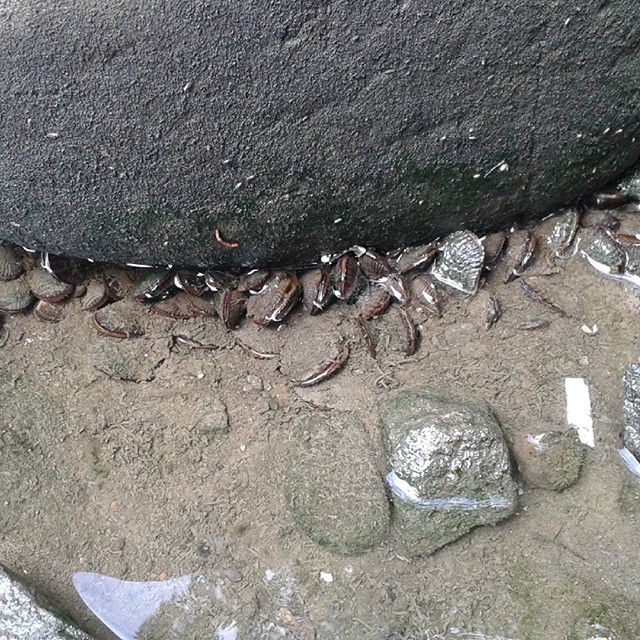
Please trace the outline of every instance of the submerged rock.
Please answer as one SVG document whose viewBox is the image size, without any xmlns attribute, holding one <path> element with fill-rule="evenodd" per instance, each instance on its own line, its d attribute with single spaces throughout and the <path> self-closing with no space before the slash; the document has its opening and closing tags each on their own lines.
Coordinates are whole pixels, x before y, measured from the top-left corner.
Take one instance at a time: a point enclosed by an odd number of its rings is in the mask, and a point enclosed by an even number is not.
<svg viewBox="0 0 640 640">
<path fill-rule="evenodd" d="M 428 554 L 464 535 L 476 526 L 496 523 L 510 516 L 515 508 L 517 499 L 508 450 L 500 427 L 486 403 L 468 397 L 423 388 L 403 392 L 387 403 L 380 414 L 385 446 L 391 467 L 387 480 L 394 495 L 394 523 L 399 537 L 412 555 Z"/>
<path fill-rule="evenodd" d="M 566 203 L 612 180 L 636 160 L 640 151 L 640 104 L 636 89 L 640 53 L 635 34 L 636 0 L 594 2 L 452 0 L 438 3 L 347 2 L 299 2 L 284 0 L 268 5 L 177 0 L 170 2 L 69 2 L 8 0 L 0 24 L 0 139 L 0 237 L 22 244 L 105 261 L 189 265 L 299 264 L 359 244 L 386 249 L 443 236 L 456 229 L 488 230 Z"/>
<path fill-rule="evenodd" d="M 296 522 L 312 540 L 333 552 L 346 555 L 362 553 L 379 545 L 386 537 L 389 524 L 389 506 L 383 482 L 373 464 L 371 446 L 362 427 L 352 419 L 333 412 L 329 418 L 311 416 L 305 423 L 305 428 L 298 431 L 292 449 L 288 454 L 288 471 L 285 478 L 284 491 L 287 504 Z"/>
<path fill-rule="evenodd" d="M 529 486 L 556 491 L 561 491 L 572 485 L 578 480 L 585 456 L 585 449 L 580 441 L 576 429 L 563 429 L 534 433 L 529 432 L 518 434 L 514 446 L 514 452 L 520 472 Z"/>
</svg>

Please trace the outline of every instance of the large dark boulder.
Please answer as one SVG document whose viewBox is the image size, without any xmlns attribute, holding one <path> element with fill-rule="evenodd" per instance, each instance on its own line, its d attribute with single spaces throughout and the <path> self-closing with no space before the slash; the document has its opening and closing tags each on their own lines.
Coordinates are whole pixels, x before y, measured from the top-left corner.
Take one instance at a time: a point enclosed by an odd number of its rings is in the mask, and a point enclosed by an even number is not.
<svg viewBox="0 0 640 640">
<path fill-rule="evenodd" d="M 0 0 L 0 237 L 26 245 L 101 259 L 150 263 L 215 264 L 302 263 L 356 242 L 383 248 L 420 241 L 462 227 L 482 230 L 562 204 L 616 176 L 640 155 L 640 27 L 636 0 L 584 0 L 578 4 L 551 0 L 349 1 L 212 1 Z M 213 237 L 218 226 L 224 238 L 240 242 L 237 249 L 223 248 Z"/>
</svg>

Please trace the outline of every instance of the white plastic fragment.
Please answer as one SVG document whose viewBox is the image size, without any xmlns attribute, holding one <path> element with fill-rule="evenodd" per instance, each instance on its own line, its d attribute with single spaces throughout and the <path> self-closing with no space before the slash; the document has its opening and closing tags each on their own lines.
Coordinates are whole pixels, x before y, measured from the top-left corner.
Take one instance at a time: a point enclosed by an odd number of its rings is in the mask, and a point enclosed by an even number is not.
<svg viewBox="0 0 640 640">
<path fill-rule="evenodd" d="M 321 571 L 320 574 L 320 580 L 326 583 L 332 583 L 334 580 L 332 573 Z"/>
<path fill-rule="evenodd" d="M 567 421 L 568 425 L 576 429 L 580 440 L 584 444 L 593 448 L 595 444 L 593 428 L 593 422 L 591 414 L 591 404 L 588 386 L 583 378 L 565 378 L 565 382 Z"/>
<path fill-rule="evenodd" d="M 631 473 L 635 475 L 640 478 L 640 463 L 630 450 L 626 448 L 619 449 L 618 452 L 620 456 Z"/>
<path fill-rule="evenodd" d="M 420 497 L 416 488 L 404 480 L 398 477 L 394 471 L 390 471 L 386 477 L 386 481 L 393 494 L 402 500 L 420 508 L 429 509 L 466 510 L 472 510 L 486 508 L 508 508 L 513 505 L 507 498 L 490 496 L 489 498 L 479 500 L 472 498 L 454 496 L 447 498 L 424 499 Z"/>
</svg>

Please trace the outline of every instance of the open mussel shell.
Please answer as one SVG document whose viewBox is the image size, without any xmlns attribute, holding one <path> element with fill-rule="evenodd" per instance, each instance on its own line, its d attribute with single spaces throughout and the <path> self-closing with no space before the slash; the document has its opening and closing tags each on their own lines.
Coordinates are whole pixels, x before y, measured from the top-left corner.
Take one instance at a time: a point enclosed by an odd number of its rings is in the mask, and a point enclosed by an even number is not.
<svg viewBox="0 0 640 640">
<path fill-rule="evenodd" d="M 104 277 L 98 277 L 90 280 L 80 304 L 82 309 L 86 311 L 94 311 L 107 304 L 110 300 L 109 292 Z"/>
<path fill-rule="evenodd" d="M 166 298 L 173 293 L 175 289 L 172 272 L 165 270 L 146 270 L 141 272 L 131 288 L 131 295 L 136 299 L 143 302 L 152 302 Z"/>
<path fill-rule="evenodd" d="M 116 338 L 127 338 L 140 336 L 144 333 L 132 309 L 120 302 L 103 307 L 95 312 L 93 316 L 93 324 L 99 333 L 106 336 Z"/>
<path fill-rule="evenodd" d="M 333 298 L 333 293 L 330 272 L 324 268 L 315 268 L 304 272 L 300 277 L 301 285 L 303 289 L 303 305 L 305 310 L 311 315 L 316 315 L 322 312 L 330 303 Z"/>
<path fill-rule="evenodd" d="M 0 310 L 9 313 L 19 313 L 29 308 L 35 302 L 25 276 L 13 280 L 5 282 L 0 282 Z"/>
<path fill-rule="evenodd" d="M 404 277 L 396 273 L 392 273 L 387 276 L 379 280 L 378 282 L 383 285 L 388 292 L 401 304 L 406 305 L 410 300 L 410 291 L 404 278 Z"/>
<path fill-rule="evenodd" d="M 299 279 L 295 273 L 286 271 L 273 271 L 265 287 L 259 295 L 252 297 L 251 302 L 251 313 L 255 323 L 259 325 L 266 325 L 283 321 L 300 300 L 302 293 L 302 286 Z"/>
<path fill-rule="evenodd" d="M 36 268 L 27 273 L 27 278 L 30 289 L 34 296 L 40 300 L 51 302 L 59 302 L 71 296 L 74 291 L 74 286 L 70 284 L 63 282 L 51 273 L 43 268 Z"/>
<path fill-rule="evenodd" d="M 12 280 L 18 277 L 22 271 L 22 262 L 15 250 L 11 247 L 0 245 L 0 281 L 7 281 Z"/>
<path fill-rule="evenodd" d="M 365 277 L 371 280 L 377 281 L 381 278 L 388 276 L 391 272 L 391 268 L 387 258 L 368 248 L 363 254 L 359 256 L 358 261 L 361 270 Z"/>
<path fill-rule="evenodd" d="M 434 260 L 438 250 L 438 246 L 436 242 L 407 248 L 398 256 L 395 262 L 395 268 L 397 272 L 403 275 L 418 270 L 426 270 Z"/>
<path fill-rule="evenodd" d="M 478 237 L 470 231 L 458 231 L 446 237 L 439 247 L 439 252 L 432 270 L 433 276 L 442 283 L 469 295 L 475 294 L 478 288 L 484 262 L 484 248 Z"/>
<path fill-rule="evenodd" d="M 219 305 L 220 316 L 226 328 L 232 330 L 239 327 L 247 312 L 247 294 L 236 289 L 231 289 L 222 292 L 220 296 Z"/>
<path fill-rule="evenodd" d="M 44 252 L 41 256 L 41 266 L 59 280 L 68 284 L 74 285 L 78 285 L 84 282 L 90 269 L 90 263 L 84 260 L 62 256 Z"/>
<path fill-rule="evenodd" d="M 624 269 L 626 258 L 626 254 L 623 248 L 616 238 L 614 234 L 607 230 L 600 227 L 595 227 L 588 232 L 582 247 L 582 252 L 590 263 L 598 270 L 605 273 L 621 273 Z"/>
<path fill-rule="evenodd" d="M 381 315 L 387 310 L 392 301 L 392 296 L 383 285 L 375 285 L 370 287 L 359 297 L 357 302 L 359 309 L 359 316 L 364 322 Z"/>
<path fill-rule="evenodd" d="M 237 287 L 238 291 L 245 293 L 256 294 L 260 292 L 268 280 L 270 273 L 268 270 L 260 269 L 255 269 L 243 274 L 239 277 Z"/>
<path fill-rule="evenodd" d="M 342 300 L 351 300 L 358 292 L 362 284 L 361 274 L 358 261 L 352 254 L 346 254 L 337 259 L 332 271 L 333 292 L 336 297 Z"/>
<path fill-rule="evenodd" d="M 45 322 L 50 322 L 54 323 L 62 320 L 64 316 L 64 305 L 60 303 L 55 303 L 44 300 L 39 300 L 34 309 L 34 314 L 38 320 Z"/>
</svg>

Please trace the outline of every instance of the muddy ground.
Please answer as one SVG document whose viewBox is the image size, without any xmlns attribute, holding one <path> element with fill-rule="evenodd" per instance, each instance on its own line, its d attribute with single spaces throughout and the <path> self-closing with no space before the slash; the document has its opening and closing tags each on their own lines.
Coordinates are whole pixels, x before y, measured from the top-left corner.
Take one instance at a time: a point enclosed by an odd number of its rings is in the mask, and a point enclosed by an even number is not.
<svg viewBox="0 0 640 640">
<path fill-rule="evenodd" d="M 449 291 L 443 318 L 422 317 L 419 353 L 409 358 L 403 355 L 393 311 L 373 323 L 381 338 L 376 361 L 365 349 L 353 322 L 354 308 L 343 303 L 312 319 L 299 309 L 278 329 L 260 329 L 247 323 L 235 334 L 256 348 L 281 354 L 275 360 L 257 360 L 246 354 L 216 320 L 173 321 L 141 312 L 147 335 L 116 346 L 130 381 L 102 373 L 114 347 L 97 336 L 89 314 L 72 301 L 62 322 L 48 325 L 30 315 L 10 316 L 5 326 L 7 340 L 0 353 L 0 562 L 64 608 L 78 624 L 101 640 L 115 637 L 88 611 L 71 585 L 74 572 L 91 571 L 128 580 L 165 580 L 188 574 L 204 576 L 200 584 L 216 585 L 215 605 L 195 595 L 192 608 L 165 612 L 140 635 L 149 638 L 218 638 L 231 625 L 239 630 L 238 638 L 415 639 L 454 638 L 533 639 L 640 638 L 640 485 L 619 459 L 622 379 L 625 366 L 640 359 L 639 294 L 628 285 L 604 279 L 579 256 L 553 261 L 543 252 L 526 279 L 567 312 L 566 319 L 524 297 L 517 283 L 503 284 L 508 265 L 503 261 L 474 299 Z M 366 425 L 381 474 L 387 469 L 377 427 L 377 405 L 400 388 L 423 384 L 474 394 L 491 404 L 509 440 L 515 432 L 566 425 L 564 377 L 585 377 L 591 393 L 595 440 L 578 483 L 560 494 L 523 487 L 517 514 L 501 526 L 479 529 L 428 557 L 408 560 L 393 541 L 359 557 L 341 557 L 322 550 L 298 530 L 286 508 L 281 488 L 292 434 L 310 413 L 343 410 Z M 301 390 L 289 382 L 326 359 L 343 337 L 350 342 L 351 357 L 343 372 L 316 387 Z M 484 312 L 488 290 L 498 298 L 504 314 L 492 329 L 485 329 Z M 188 334 L 219 347 L 210 351 L 194 351 L 172 344 L 171 335 Z M 640 232 L 640 218 L 628 214 L 622 230 Z M 523 323 L 545 318 L 549 326 L 525 331 Z M 596 335 L 586 335 L 581 325 L 599 326 Z"/>
</svg>

